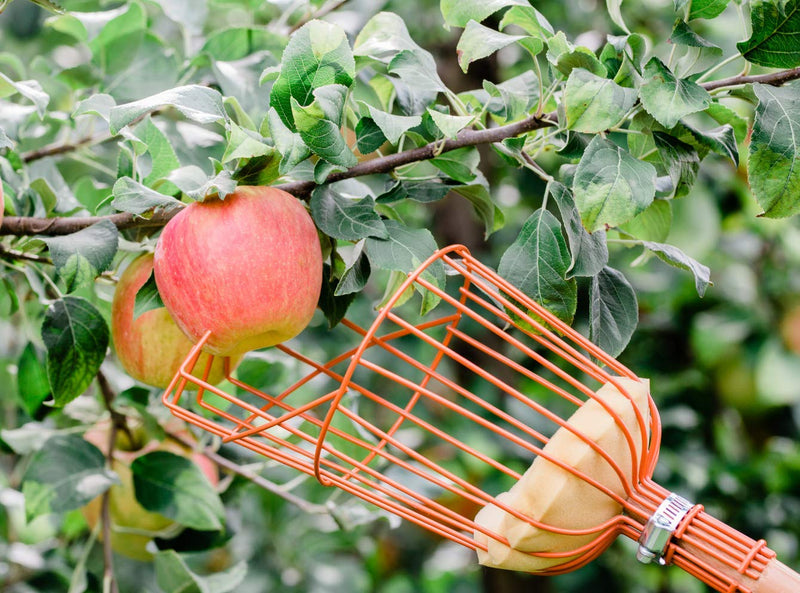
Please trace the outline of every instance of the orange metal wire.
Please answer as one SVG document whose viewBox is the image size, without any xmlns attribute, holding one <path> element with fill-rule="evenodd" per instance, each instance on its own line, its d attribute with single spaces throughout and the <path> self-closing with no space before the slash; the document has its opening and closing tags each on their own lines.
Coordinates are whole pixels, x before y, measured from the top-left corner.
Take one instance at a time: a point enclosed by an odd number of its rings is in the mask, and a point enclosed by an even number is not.
<svg viewBox="0 0 800 593">
<path fill-rule="evenodd" d="M 214 434 L 345 491 L 471 549 L 488 549 L 474 537 L 478 533 L 508 545 L 507 538 L 482 526 L 458 508 L 478 509 L 490 503 L 534 527 L 555 533 L 588 536 L 592 541 L 572 550 L 532 554 L 564 561 L 544 572 L 552 575 L 576 569 L 599 555 L 620 534 L 637 540 L 653 512 L 670 493 L 651 480 L 662 436 L 658 412 L 651 397 L 647 419 L 632 402 L 638 425 L 638 441 L 614 410 L 594 393 L 598 387 L 609 382 L 631 400 L 619 377 L 636 378 L 635 374 L 478 261 L 461 245 L 439 251 L 407 278 L 367 330 L 345 319 L 336 331 L 353 347 L 323 364 L 285 345 L 275 347 L 304 370 L 297 381 L 277 394 L 265 393 L 227 374 L 240 396 L 206 383 L 211 360 L 203 371 L 194 369 L 208 334 L 194 347 L 164 394 L 163 401 L 173 414 Z M 663 560 L 685 570 L 719 591 L 753 593 L 752 585 L 775 555 L 771 550 L 712 518 L 698 505 L 691 510 L 673 536 Z M 590 483 L 624 508 L 622 514 L 589 529 L 573 530 L 540 522 L 497 500 L 496 495 L 511 486 L 537 455 Z M 610 455 L 564 420 L 591 397 L 614 418 L 630 452 L 630 467 L 621 467 Z M 619 477 L 624 496 L 542 450 L 558 428 L 564 427 L 591 447 Z M 415 303 L 401 304 L 413 289 L 440 303 L 430 314 L 420 317 Z M 199 386 L 196 394 L 184 390 L 188 382 Z M 444 272 L 448 286 L 437 285 Z"/>
</svg>

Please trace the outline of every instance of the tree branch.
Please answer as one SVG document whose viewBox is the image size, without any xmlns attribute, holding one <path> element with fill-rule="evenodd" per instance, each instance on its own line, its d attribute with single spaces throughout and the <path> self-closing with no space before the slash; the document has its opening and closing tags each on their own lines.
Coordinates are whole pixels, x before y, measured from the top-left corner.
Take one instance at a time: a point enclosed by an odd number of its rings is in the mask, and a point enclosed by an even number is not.
<svg viewBox="0 0 800 593">
<path fill-rule="evenodd" d="M 558 125 L 557 114 L 553 112 L 538 117 L 534 115 L 518 122 L 493 128 L 479 130 L 469 129 L 463 130 L 454 138 L 363 162 L 345 171 L 332 173 L 325 182 L 332 182 L 367 175 L 388 173 L 400 166 L 433 158 L 440 154 L 460 148 L 498 142 L 534 130 Z M 107 216 L 38 218 L 32 217 L 6 217 L 0 225 L 0 236 L 5 235 L 23 236 L 38 235 L 54 236 L 74 233 L 103 220 L 110 220 L 120 229 L 139 227 L 161 227 L 176 214 L 178 210 L 156 211 L 149 219 L 127 213 L 119 213 Z M 759 83 L 777 86 L 800 78 L 800 67 L 760 75 L 738 76 L 702 83 L 702 87 L 709 91 L 725 87 L 754 83 Z M 306 201 L 317 183 L 311 181 L 295 181 L 276 186 Z M 47 147 L 26 155 L 26 160 L 34 160 L 46 151 L 48 155 L 61 154 L 82 145 L 78 143 L 69 145 L 62 149 Z"/>
<path fill-rule="evenodd" d="M 533 116 L 517 122 L 503 126 L 480 130 L 467 129 L 459 133 L 456 138 L 438 142 L 433 142 L 421 147 L 363 162 L 345 171 L 332 173 L 325 182 L 331 182 L 372 174 L 388 173 L 401 166 L 412 163 L 433 158 L 440 154 L 460 148 L 497 142 L 523 134 L 533 130 L 557 125 L 557 117 L 554 112 L 539 117 Z M 108 216 L 39 218 L 31 217 L 6 217 L 0 226 L 0 235 L 45 235 L 49 236 L 71 234 L 103 220 L 110 220 L 120 229 L 139 227 L 163 227 L 179 210 L 156 211 L 150 218 L 144 218 L 127 213 L 120 213 Z M 312 181 L 296 181 L 276 186 L 302 199 L 308 199 L 311 192 L 317 184 Z"/>
<path fill-rule="evenodd" d="M 316 11 L 309 15 L 303 18 L 292 26 L 289 33 L 293 33 L 311 20 L 320 19 L 344 5 L 349 0 L 331 0 L 322 6 Z"/>
<path fill-rule="evenodd" d="M 800 78 L 800 67 L 797 68 L 764 74 L 747 76 L 741 75 L 704 83 L 700 85 L 708 91 L 715 90 L 719 88 L 731 86 L 737 86 L 752 83 L 760 83 L 775 86 L 779 86 L 783 84 Z"/>
</svg>

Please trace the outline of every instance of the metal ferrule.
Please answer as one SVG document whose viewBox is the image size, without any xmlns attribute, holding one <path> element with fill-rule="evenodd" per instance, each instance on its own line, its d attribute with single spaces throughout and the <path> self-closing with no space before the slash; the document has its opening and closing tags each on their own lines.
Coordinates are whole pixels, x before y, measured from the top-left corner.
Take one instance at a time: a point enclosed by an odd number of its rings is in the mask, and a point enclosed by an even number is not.
<svg viewBox="0 0 800 593">
<path fill-rule="evenodd" d="M 647 522 L 638 541 L 637 560 L 645 564 L 656 562 L 661 565 L 665 565 L 664 557 L 671 537 L 687 513 L 692 509 L 694 505 L 679 495 L 671 493 L 660 505 Z"/>
</svg>

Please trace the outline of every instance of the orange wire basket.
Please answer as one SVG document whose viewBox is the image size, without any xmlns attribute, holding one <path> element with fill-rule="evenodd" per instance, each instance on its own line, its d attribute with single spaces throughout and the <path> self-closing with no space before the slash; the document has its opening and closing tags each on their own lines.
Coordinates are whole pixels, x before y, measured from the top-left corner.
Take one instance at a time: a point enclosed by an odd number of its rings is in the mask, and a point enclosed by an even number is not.
<svg viewBox="0 0 800 593">
<path fill-rule="evenodd" d="M 657 408 L 648 394 L 644 411 L 634 403 L 625 380 L 638 380 L 635 374 L 471 256 L 462 245 L 441 249 L 411 274 L 366 330 L 345 319 L 335 330 L 345 352 L 323 363 L 281 344 L 275 348 L 303 369 L 300 379 L 280 393 L 264 393 L 226 373 L 234 394 L 206 383 L 209 367 L 194 369 L 208 335 L 194 347 L 162 397 L 172 414 L 211 433 L 338 488 L 486 556 L 495 545 L 510 549 L 509 538 L 475 518 L 488 505 L 543 532 L 563 536 L 561 548 L 523 553 L 541 559 L 541 574 L 556 574 L 574 570 L 600 555 L 620 533 L 639 542 L 639 560 L 677 565 L 720 592 L 765 593 L 800 591 L 800 576 L 778 561 L 763 540 L 755 541 L 708 515 L 701 505 L 692 505 L 652 481 L 662 435 Z M 501 495 L 521 479 L 526 469 L 537 456 L 575 476 L 620 509 L 611 518 L 594 525 L 576 527 L 553 524 L 522 513 Z M 567 420 L 591 399 L 615 420 L 625 454 L 611 454 Z M 545 445 L 561 429 L 586 444 L 616 479 L 617 488 L 551 454 Z M 609 383 L 628 400 L 634 429 L 595 390 Z M 423 294 L 423 302 L 437 307 L 422 317 L 416 301 L 405 302 L 413 290 Z M 190 382 L 199 388 L 195 393 L 185 389 Z M 446 287 L 436 280 L 448 278 Z"/>
</svg>

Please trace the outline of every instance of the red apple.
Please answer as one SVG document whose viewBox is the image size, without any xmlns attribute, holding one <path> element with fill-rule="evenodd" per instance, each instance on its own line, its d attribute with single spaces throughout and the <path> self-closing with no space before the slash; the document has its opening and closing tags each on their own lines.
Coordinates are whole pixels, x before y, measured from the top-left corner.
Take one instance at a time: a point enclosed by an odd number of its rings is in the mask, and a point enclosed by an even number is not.
<svg viewBox="0 0 800 593">
<path fill-rule="evenodd" d="M 192 340 L 198 340 L 208 331 L 212 332 L 204 349 L 216 355 L 234 355 L 284 342 L 301 332 L 309 323 L 314 313 L 321 289 L 322 259 L 320 244 L 314 223 L 303 204 L 293 196 L 279 189 L 267 187 L 240 187 L 223 200 L 213 199 L 191 204 L 173 218 L 163 229 L 155 251 L 155 277 L 163 301 L 177 323 Z"/>
<path fill-rule="evenodd" d="M 175 323 L 165 307 L 149 310 L 134 319 L 134 305 L 137 292 L 147 281 L 153 270 L 153 254 L 145 254 L 133 261 L 125 270 L 121 276 L 112 301 L 111 332 L 117 356 L 126 371 L 138 381 L 165 389 L 194 345 Z M 223 359 L 218 357 L 213 363 L 208 378 L 208 383 L 217 384 L 224 378 Z M 194 374 L 201 377 L 210 355 L 203 353 L 195 366 Z M 231 368 L 235 366 L 241 357 L 231 359 Z M 187 388 L 197 388 L 192 384 L 187 382 Z"/>
</svg>

